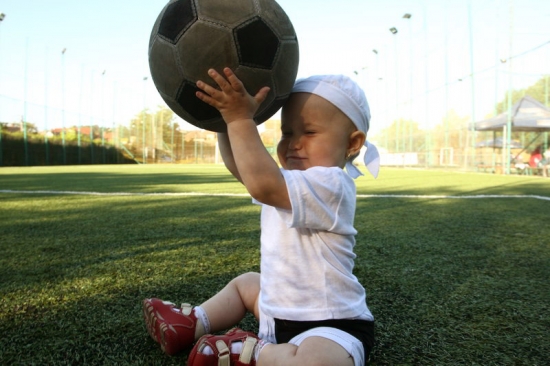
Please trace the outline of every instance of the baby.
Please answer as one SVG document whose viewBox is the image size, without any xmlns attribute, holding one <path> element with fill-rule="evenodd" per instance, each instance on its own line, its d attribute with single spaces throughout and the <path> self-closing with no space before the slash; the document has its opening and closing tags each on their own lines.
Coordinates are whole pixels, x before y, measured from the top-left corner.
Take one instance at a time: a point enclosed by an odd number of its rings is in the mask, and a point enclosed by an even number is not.
<svg viewBox="0 0 550 366">
<path fill-rule="evenodd" d="M 246 273 L 234 279 L 221 291 L 199 306 L 184 304 L 179 309 L 174 304 L 153 298 L 144 300 L 143 311 L 148 331 L 167 354 L 174 354 L 196 343 L 189 357 L 189 365 L 365 365 L 374 342 L 374 319 L 366 303 L 366 291 L 353 274 L 355 237 L 357 232 L 353 226 L 356 206 L 356 189 L 354 181 L 361 173 L 352 163 L 364 145 L 368 148 L 363 158 L 368 169 L 376 178 L 378 173 L 379 157 L 376 148 L 365 140 L 370 118 L 368 103 L 362 90 L 349 78 L 335 75 L 316 76 L 297 81 L 291 95 L 282 110 L 282 137 L 276 150 L 281 168 L 267 151 L 260 138 L 253 116 L 270 91 L 264 87 L 252 97 L 231 69 L 225 68 L 222 75 L 214 70 L 208 72 L 220 89 L 198 81 L 197 97 L 220 111 L 227 125 L 227 134 L 218 134 L 220 149 L 226 167 L 244 185 L 256 204 L 261 205 L 261 273 Z M 234 328 L 224 335 L 209 335 L 237 325 L 247 312 L 251 312 L 259 322 L 259 335 Z"/>
</svg>

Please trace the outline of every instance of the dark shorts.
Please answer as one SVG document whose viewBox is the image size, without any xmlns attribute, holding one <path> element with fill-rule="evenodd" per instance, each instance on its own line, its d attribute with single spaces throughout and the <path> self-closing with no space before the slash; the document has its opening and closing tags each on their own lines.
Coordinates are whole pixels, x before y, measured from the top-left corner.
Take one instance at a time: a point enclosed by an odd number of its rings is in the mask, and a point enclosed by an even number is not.
<svg viewBox="0 0 550 366">
<path fill-rule="evenodd" d="M 365 320 L 336 319 L 317 321 L 294 321 L 275 319 L 275 336 L 278 343 L 287 343 L 294 337 L 308 330 L 319 327 L 329 327 L 338 329 L 350 334 L 359 340 L 363 345 L 365 352 L 365 362 L 367 361 L 374 344 L 374 322 Z"/>
</svg>

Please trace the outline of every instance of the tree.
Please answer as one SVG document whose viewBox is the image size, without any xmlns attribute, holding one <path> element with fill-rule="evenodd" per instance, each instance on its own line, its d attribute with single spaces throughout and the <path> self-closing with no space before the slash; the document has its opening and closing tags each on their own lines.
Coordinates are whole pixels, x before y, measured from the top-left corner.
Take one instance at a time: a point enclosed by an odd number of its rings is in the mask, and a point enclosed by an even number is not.
<svg viewBox="0 0 550 366">
<path fill-rule="evenodd" d="M 381 146 L 383 146 L 391 152 L 411 152 L 420 151 L 424 143 L 424 132 L 419 127 L 419 123 L 409 120 L 400 119 L 395 121 L 389 126 L 381 131 L 371 139 L 374 140 Z"/>
<path fill-rule="evenodd" d="M 176 133 L 177 124 L 172 125 L 174 121 L 174 113 L 169 109 L 163 106 L 159 106 L 156 112 L 152 112 L 148 109 L 144 109 L 131 120 L 129 132 L 130 150 L 137 154 L 147 155 L 147 157 L 156 158 L 157 152 L 166 150 L 172 139 L 172 135 Z"/>
<path fill-rule="evenodd" d="M 550 107 L 550 75 L 544 76 L 532 85 L 524 89 L 512 90 L 512 105 L 513 105 L 526 95 L 528 95 L 537 100 L 545 105 Z M 497 114 L 507 112 L 508 108 L 508 94 L 506 93 L 502 101 L 497 104 L 496 107 Z"/>
<path fill-rule="evenodd" d="M 468 130 L 468 124 L 470 120 L 470 116 L 461 117 L 454 110 L 450 110 L 442 121 L 442 123 L 437 125 L 433 130 L 432 147 L 436 149 L 447 148 L 462 148 L 466 146 L 465 138 L 465 134 L 464 132 Z"/>
</svg>

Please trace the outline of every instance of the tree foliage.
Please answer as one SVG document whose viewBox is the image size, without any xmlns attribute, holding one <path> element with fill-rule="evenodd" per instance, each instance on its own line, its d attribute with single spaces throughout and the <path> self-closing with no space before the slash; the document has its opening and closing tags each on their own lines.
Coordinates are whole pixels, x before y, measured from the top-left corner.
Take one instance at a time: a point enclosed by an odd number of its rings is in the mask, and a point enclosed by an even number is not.
<svg viewBox="0 0 550 366">
<path fill-rule="evenodd" d="M 526 88 L 522 89 L 512 90 L 512 98 L 511 104 L 513 105 L 517 102 L 522 98 L 527 95 L 537 100 L 546 106 L 550 106 L 550 75 L 544 76 L 532 85 Z M 497 103 L 496 108 L 497 114 L 507 112 L 508 106 L 508 94 L 506 93 L 503 98 L 501 102 Z"/>
<path fill-rule="evenodd" d="M 441 122 L 430 130 L 423 130 L 419 128 L 419 123 L 414 121 L 401 119 L 394 121 L 391 125 L 384 129 L 373 138 L 379 145 L 385 147 L 391 152 L 408 152 L 423 151 L 427 149 L 438 149 L 446 147 L 461 146 L 466 143 L 464 131 L 468 129 L 469 117 L 460 116 L 452 109 Z"/>
</svg>

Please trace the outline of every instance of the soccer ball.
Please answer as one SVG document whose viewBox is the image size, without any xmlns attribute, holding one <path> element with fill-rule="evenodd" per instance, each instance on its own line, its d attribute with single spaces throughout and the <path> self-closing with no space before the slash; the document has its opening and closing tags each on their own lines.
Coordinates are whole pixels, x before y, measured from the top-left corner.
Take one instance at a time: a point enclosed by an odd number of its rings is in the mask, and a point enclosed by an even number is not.
<svg viewBox="0 0 550 366">
<path fill-rule="evenodd" d="M 283 104 L 290 94 L 297 74 L 299 55 L 297 38 L 291 22 L 281 7 L 273 0 L 170 0 L 160 13 L 152 29 L 149 46 L 149 64 L 152 78 L 159 93 L 170 108 L 183 119 L 198 127 L 217 132 L 226 132 L 226 126 L 219 112 L 213 107 L 196 98 L 196 81 L 201 80 L 215 87 L 218 87 L 207 74 L 208 69 L 213 68 L 220 72 L 226 66 L 231 68 L 243 83 L 249 93 L 255 95 L 262 86 L 269 86 L 271 90 L 253 118 L 258 125 L 271 117 Z"/>
</svg>

